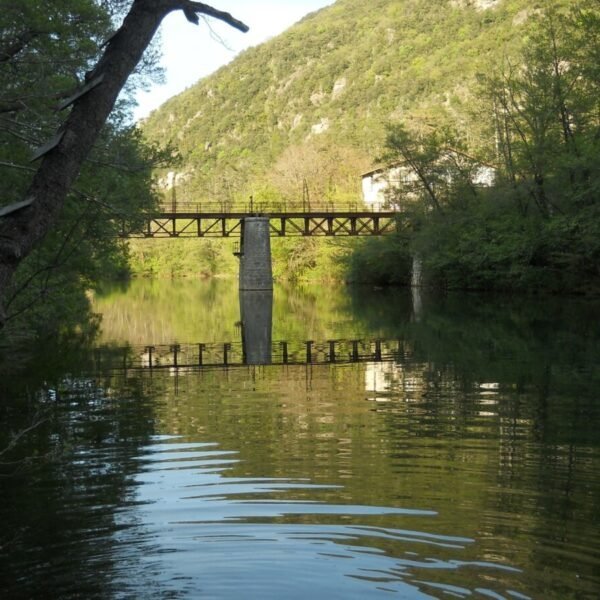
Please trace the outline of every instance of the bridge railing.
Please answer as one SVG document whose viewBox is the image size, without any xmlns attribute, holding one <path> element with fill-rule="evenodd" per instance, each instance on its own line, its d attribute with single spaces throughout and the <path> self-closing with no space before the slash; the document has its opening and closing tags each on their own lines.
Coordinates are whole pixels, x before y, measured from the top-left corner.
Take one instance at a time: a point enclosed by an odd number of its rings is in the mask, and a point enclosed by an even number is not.
<svg viewBox="0 0 600 600">
<path fill-rule="evenodd" d="M 164 202 L 160 204 L 159 210 L 164 213 L 201 214 L 242 214 L 255 213 L 259 214 L 280 213 L 309 213 L 322 212 L 326 213 L 345 212 L 375 212 L 400 212 L 400 207 L 396 205 L 389 205 L 382 203 L 367 203 L 361 200 L 348 202 L 310 201 L 295 200 L 291 201 L 268 201 L 261 202 L 250 199 L 246 202 L 234 202 L 207 200 L 194 202 L 190 201 Z"/>
</svg>

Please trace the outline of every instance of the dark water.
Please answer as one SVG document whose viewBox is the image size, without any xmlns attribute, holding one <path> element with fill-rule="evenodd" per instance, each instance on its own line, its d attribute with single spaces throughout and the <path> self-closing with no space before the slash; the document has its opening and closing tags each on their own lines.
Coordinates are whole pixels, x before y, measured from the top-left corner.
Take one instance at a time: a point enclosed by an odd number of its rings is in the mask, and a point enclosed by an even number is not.
<svg viewBox="0 0 600 600">
<path fill-rule="evenodd" d="M 103 337 L 93 346 L 38 347 L 36 361 L 24 370 L 2 374 L 0 453 L 18 432 L 38 423 L 0 456 L 0 598 L 413 598 L 597 599 L 600 595 L 600 338 L 598 303 L 574 300 L 476 297 L 413 298 L 409 292 L 390 293 L 336 289 L 275 290 L 269 331 L 273 361 L 282 361 L 281 341 L 288 341 L 298 362 L 306 361 L 303 342 L 313 340 L 311 363 L 174 369 L 169 353 L 172 345 L 232 343 L 229 362 L 244 356 L 234 350 L 257 322 L 241 324 L 238 294 L 232 283 L 135 283 L 129 288 L 107 290 L 96 298 L 96 309 L 104 314 Z M 161 364 L 150 370 L 146 347 L 166 348 Z M 351 339 L 359 344 L 358 363 L 352 360 Z M 327 353 L 336 341 L 334 361 Z M 377 339 L 384 351 L 377 356 Z"/>
</svg>

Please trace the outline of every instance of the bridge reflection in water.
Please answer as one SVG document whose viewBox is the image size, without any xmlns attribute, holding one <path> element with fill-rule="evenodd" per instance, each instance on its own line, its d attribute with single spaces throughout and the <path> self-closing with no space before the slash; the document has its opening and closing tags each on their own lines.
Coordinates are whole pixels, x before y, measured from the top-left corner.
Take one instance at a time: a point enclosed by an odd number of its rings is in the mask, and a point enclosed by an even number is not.
<svg viewBox="0 0 600 600">
<path fill-rule="evenodd" d="M 94 356 L 95 368 L 102 370 L 168 370 L 173 373 L 212 368 L 229 368 L 259 365 L 320 365 L 335 364 L 400 362 L 406 359 L 406 349 L 403 341 L 399 339 L 378 339 L 272 340 L 273 290 L 239 290 L 240 321 L 236 324 L 240 331 L 240 339 L 233 341 L 184 343 L 129 345 L 122 347 L 111 345 L 100 346 L 95 349 Z"/>
<path fill-rule="evenodd" d="M 260 365 L 271 364 L 273 359 L 272 338 L 272 322 L 273 294 L 272 290 L 240 290 L 239 297 L 241 324 L 242 352 L 242 363 L 249 365 Z"/>
<path fill-rule="evenodd" d="M 344 364 L 366 362 L 384 362 L 401 360 L 404 356 L 404 348 L 401 340 L 391 340 L 379 339 L 365 340 L 337 339 L 335 340 L 313 340 L 299 341 L 289 340 L 273 341 L 259 348 L 249 348 L 242 342 L 171 344 L 125 347 L 116 352 L 114 347 L 98 347 L 95 352 L 96 364 L 104 369 L 135 370 L 153 370 L 186 371 L 213 368 L 231 368 L 255 365 L 311 365 Z"/>
</svg>

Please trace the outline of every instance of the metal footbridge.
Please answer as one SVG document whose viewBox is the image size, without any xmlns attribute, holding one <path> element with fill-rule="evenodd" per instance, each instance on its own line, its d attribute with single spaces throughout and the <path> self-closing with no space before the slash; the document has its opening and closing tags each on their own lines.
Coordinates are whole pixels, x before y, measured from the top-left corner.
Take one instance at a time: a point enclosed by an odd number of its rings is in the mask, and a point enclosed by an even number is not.
<svg viewBox="0 0 600 600">
<path fill-rule="evenodd" d="M 264 205 L 251 203 L 241 206 L 230 206 L 214 202 L 198 203 L 179 203 L 161 208 L 156 212 L 148 214 L 134 224 L 123 219 L 120 236 L 126 238 L 165 238 L 242 237 L 244 219 L 260 217 L 268 220 L 270 237 L 295 236 L 301 237 L 316 236 L 377 236 L 393 233 L 397 227 L 399 212 L 391 210 L 374 211 L 362 203 L 335 204 L 331 203 L 284 203 Z"/>
</svg>

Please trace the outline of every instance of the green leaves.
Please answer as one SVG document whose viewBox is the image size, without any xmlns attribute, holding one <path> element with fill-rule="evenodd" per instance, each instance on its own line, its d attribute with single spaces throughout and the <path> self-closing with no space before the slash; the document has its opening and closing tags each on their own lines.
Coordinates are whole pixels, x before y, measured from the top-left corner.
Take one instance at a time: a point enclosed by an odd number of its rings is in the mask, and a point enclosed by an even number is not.
<svg viewBox="0 0 600 600">
<path fill-rule="evenodd" d="M 335 4 L 307 17 L 282 35 L 258 47 L 247 50 L 229 65 L 168 102 L 147 120 L 143 130 L 150 140 L 175 140 L 183 158 L 183 170 L 190 175 L 180 192 L 193 200 L 226 174 L 226 164 L 234 162 L 242 149 L 248 153 L 242 164 L 239 188 L 247 196 L 257 175 L 265 181 L 287 147 L 299 147 L 309 140 L 323 140 L 325 134 L 312 130 L 326 119 L 328 124 L 326 145 L 333 156 L 337 147 L 353 147 L 373 158 L 381 154 L 385 140 L 384 123 L 417 113 L 446 117 L 449 122 L 474 126 L 467 111 L 472 100 L 470 89 L 476 71 L 483 69 L 489 57 L 503 53 L 502 40 L 517 45 L 521 30 L 512 23 L 513 14 L 530 5 L 520 0 L 512 7 L 480 12 L 472 8 L 456 8 L 451 3 L 420 0 L 361 2 L 354 0 L 339 0 Z M 210 152 L 203 151 L 207 142 L 213 144 Z M 494 15 L 493 22 L 483 23 L 488 15 Z M 354 176 L 359 180 L 361 172 L 355 171 Z"/>
<path fill-rule="evenodd" d="M 165 152 L 143 143 L 139 131 L 127 124 L 125 99 L 114 113 L 82 171 L 59 219 L 43 243 L 20 266 L 9 290 L 2 290 L 8 309 L 8 328 L 42 332 L 54 328 L 72 328 L 88 319 L 86 289 L 102 278 L 127 273 L 126 250 L 116 239 L 118 224 L 113 218 L 116 211 L 138 219 L 140 212 L 153 206 L 155 201 L 151 172 L 152 166 L 165 160 Z M 85 74 L 99 57 L 102 43 L 113 33 L 113 17 L 131 3 L 119 0 L 66 0 L 59 2 L 41 2 L 37 0 L 23 0 L 19 2 L 3 2 L 0 14 L 0 206 L 21 200 L 30 183 L 36 165 L 30 162 L 34 149 L 46 142 L 56 131 L 70 108 L 58 113 L 57 104 L 83 85 Z"/>
<path fill-rule="evenodd" d="M 585 0 L 566 12 L 548 5 L 542 14 L 530 21 L 528 44 L 521 55 L 503 63 L 495 74 L 485 78 L 487 96 L 490 100 L 495 122 L 494 134 L 496 138 L 504 172 L 509 180 L 526 190 L 531 200 L 544 217 L 549 217 L 558 210 L 569 210 L 575 195 L 590 197 L 584 190 L 589 185 L 595 186 L 599 171 L 589 160 L 599 151 L 598 136 L 600 129 L 596 99 L 598 90 L 597 71 L 597 37 L 600 31 L 596 8 Z"/>
</svg>

